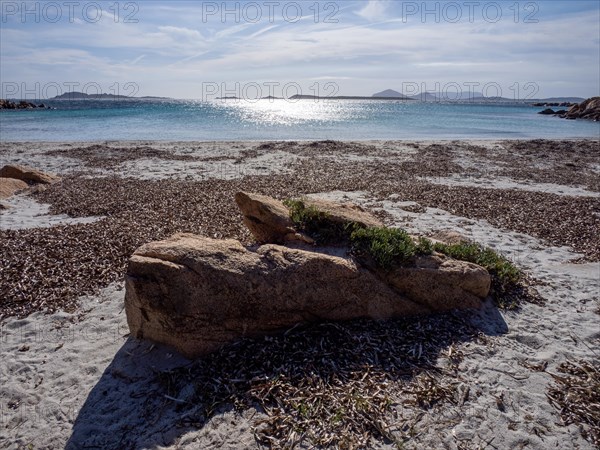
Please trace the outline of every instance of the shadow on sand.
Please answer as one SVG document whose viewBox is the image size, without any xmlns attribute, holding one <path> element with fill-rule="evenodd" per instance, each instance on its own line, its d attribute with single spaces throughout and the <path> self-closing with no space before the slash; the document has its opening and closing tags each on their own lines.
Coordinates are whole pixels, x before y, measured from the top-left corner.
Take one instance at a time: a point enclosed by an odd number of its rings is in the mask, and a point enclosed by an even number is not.
<svg viewBox="0 0 600 450">
<path fill-rule="evenodd" d="M 201 432 L 210 419 L 226 411 L 250 409 L 267 420 L 266 432 L 281 442 L 280 424 L 285 428 L 288 389 L 307 387 L 307 396 L 319 394 L 318 389 L 328 389 L 335 385 L 338 393 L 357 388 L 372 402 L 378 401 L 368 397 L 370 388 L 382 380 L 409 383 L 424 372 L 439 373 L 440 359 L 449 359 L 444 364 L 457 370 L 460 359 L 460 351 L 454 356 L 457 360 L 448 357 L 448 346 L 506 333 L 508 328 L 500 312 L 488 302 L 479 312 L 461 312 L 425 317 L 377 322 L 362 320 L 336 324 L 326 323 L 297 327 L 280 335 L 242 341 L 209 356 L 192 362 L 165 347 L 130 338 L 118 352 L 87 398 L 74 423 L 72 434 L 66 446 L 70 450 L 89 448 L 116 449 L 135 449 L 182 444 L 180 438 L 191 431 Z M 274 406 L 283 414 L 283 425 L 265 415 L 261 405 L 268 409 Z M 425 395 L 416 406 L 428 407 L 433 402 L 446 400 Z M 249 445 L 258 445 L 248 427 Z M 366 429 L 378 439 L 385 440 L 377 431 Z M 352 429 L 336 429 L 336 424 L 331 431 L 341 433 Z"/>
</svg>

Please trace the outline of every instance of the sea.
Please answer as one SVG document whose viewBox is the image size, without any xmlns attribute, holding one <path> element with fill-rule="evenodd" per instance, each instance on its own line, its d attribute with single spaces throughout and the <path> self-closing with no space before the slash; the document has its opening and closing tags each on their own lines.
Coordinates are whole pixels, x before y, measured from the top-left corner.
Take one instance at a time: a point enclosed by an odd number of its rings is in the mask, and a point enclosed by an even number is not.
<svg viewBox="0 0 600 450">
<path fill-rule="evenodd" d="M 569 120 L 537 114 L 543 108 L 520 104 L 453 103 L 404 101 L 349 100 L 320 98 L 299 100 L 275 99 L 246 100 L 228 99 L 210 101 L 161 99 L 42 100 L 50 109 L 0 110 L 0 141 L 96 141 L 129 140 L 201 141 L 292 140 L 366 140 L 527 139 L 600 138 L 600 123 L 582 120 Z"/>
</svg>

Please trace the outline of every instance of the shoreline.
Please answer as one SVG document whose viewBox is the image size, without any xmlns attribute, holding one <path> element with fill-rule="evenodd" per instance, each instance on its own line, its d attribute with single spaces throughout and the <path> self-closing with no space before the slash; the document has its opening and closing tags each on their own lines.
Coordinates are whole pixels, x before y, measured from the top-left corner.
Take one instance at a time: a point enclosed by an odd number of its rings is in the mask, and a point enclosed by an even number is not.
<svg viewBox="0 0 600 450">
<path fill-rule="evenodd" d="M 302 195 L 359 204 L 382 219 L 386 225 L 404 228 L 415 234 L 426 235 L 439 231 L 455 231 L 501 252 L 533 278 L 546 305 L 526 303 L 517 311 L 499 310 L 487 303 L 482 310 L 453 319 L 477 330 L 476 338 L 450 340 L 434 352 L 424 352 L 436 368 L 419 368 L 410 381 L 373 379 L 374 387 L 383 381 L 393 403 L 385 419 L 392 437 L 407 446 L 460 448 L 492 442 L 499 448 L 523 446 L 541 450 L 553 446 L 576 449 L 593 448 L 577 424 L 565 425 L 546 396 L 563 361 L 595 359 L 591 349 L 600 344 L 600 262 L 598 229 L 600 222 L 600 165 L 597 160 L 598 140 L 432 140 L 420 141 L 221 141 L 195 142 L 136 141 L 0 143 L 0 166 L 9 163 L 27 164 L 63 176 L 62 182 L 35 193 L 22 193 L 8 200 L 14 211 L 0 212 L 0 226 L 6 216 L 25 229 L 0 229 L 0 238 L 7 243 L 0 252 L 2 301 L 0 325 L 3 337 L 0 400 L 7 431 L 0 440 L 1 447 L 78 448 L 82 446 L 192 448 L 266 448 L 255 439 L 260 420 L 270 420 L 268 412 L 252 406 L 237 411 L 232 401 L 207 414 L 185 372 L 204 380 L 232 375 L 236 369 L 205 360 L 206 367 L 185 360 L 170 349 L 129 338 L 123 310 L 123 273 L 129 254 L 142 243 L 167 237 L 178 231 L 251 242 L 232 199 L 237 190 L 251 190 L 282 198 Z M 426 409 L 413 400 L 420 384 L 430 376 L 444 394 Z M 240 362 L 235 346 L 214 358 Z M 407 322 L 416 327 L 432 327 L 436 320 L 426 317 Z M 353 329 L 358 340 L 370 337 L 369 325 Z M 394 448 L 380 439 L 370 443 L 378 449 Z M 266 339 L 254 344 L 268 351 L 273 344 Z"/>
<path fill-rule="evenodd" d="M 147 140 L 143 139 L 136 139 L 130 140 L 124 139 L 106 140 L 108 139 L 87 140 L 0 140 L 0 145 L 23 144 L 76 144 L 80 145 L 89 144 L 138 144 L 142 143 L 147 144 L 207 144 L 211 143 L 222 144 L 229 143 L 233 144 L 254 143 L 266 143 L 291 142 L 308 143 L 318 141 L 325 141 L 349 143 L 384 143 L 388 142 L 399 143 L 408 143 L 412 142 L 419 143 L 449 143 L 458 141 L 463 142 L 483 143 L 505 141 L 580 141 L 599 140 L 600 136 L 594 136 L 538 137 L 514 137 L 502 136 L 504 137 L 486 138 L 460 137 L 434 138 L 425 139 L 420 137 L 410 138 L 378 139 L 345 139 L 335 138 L 311 139 L 307 138 L 291 139 L 242 139 L 238 140 L 216 139 L 198 140 L 200 139 L 180 140 L 167 139 L 163 140 L 151 139 Z"/>
</svg>

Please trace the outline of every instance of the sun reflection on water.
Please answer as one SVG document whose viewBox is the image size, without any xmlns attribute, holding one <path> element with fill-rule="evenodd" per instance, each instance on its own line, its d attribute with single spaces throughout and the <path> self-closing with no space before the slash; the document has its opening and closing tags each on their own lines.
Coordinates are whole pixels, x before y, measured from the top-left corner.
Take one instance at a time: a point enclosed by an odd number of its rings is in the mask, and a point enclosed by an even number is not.
<svg viewBox="0 0 600 450">
<path fill-rule="evenodd" d="M 351 103 L 333 100 L 297 100 L 275 99 L 245 100 L 228 100 L 213 101 L 212 106 L 226 109 L 228 113 L 247 123 L 266 126 L 291 126 L 309 122 L 314 124 L 349 121 L 359 119 L 364 115 L 365 110 Z"/>
</svg>

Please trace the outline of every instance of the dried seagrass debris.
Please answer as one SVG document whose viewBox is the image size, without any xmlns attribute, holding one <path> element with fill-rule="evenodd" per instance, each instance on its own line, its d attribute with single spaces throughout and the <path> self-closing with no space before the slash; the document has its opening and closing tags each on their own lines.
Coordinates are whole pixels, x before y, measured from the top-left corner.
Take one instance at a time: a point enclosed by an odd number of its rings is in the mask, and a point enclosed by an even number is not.
<svg viewBox="0 0 600 450">
<path fill-rule="evenodd" d="M 95 168 L 111 169 L 124 162 L 145 158 L 156 158 L 166 160 L 191 161 L 197 160 L 195 156 L 177 154 L 171 151 L 156 149 L 146 145 L 131 147 L 115 147 L 103 144 L 94 144 L 87 147 L 82 147 L 52 150 L 45 153 L 50 156 L 61 156 L 79 159 L 88 167 Z"/>
<path fill-rule="evenodd" d="M 471 326 L 460 313 L 419 318 L 383 321 L 359 320 L 342 323 L 327 323 L 299 326 L 283 334 L 256 339 L 246 339 L 182 368 L 158 374 L 166 394 L 175 398 L 190 385 L 195 386 L 196 393 L 188 408 L 199 408 L 202 412 L 195 422 L 201 426 L 217 412 L 232 406 L 239 410 L 255 407 L 267 415 L 254 424 L 257 442 L 276 448 L 290 448 L 301 442 L 320 447 L 349 448 L 367 448 L 374 442 L 400 442 L 404 438 L 396 432 L 396 419 L 393 414 L 394 404 L 401 397 L 410 408 L 427 409 L 449 403 L 456 404 L 467 401 L 467 397 L 458 392 L 460 376 L 457 366 L 462 355 L 462 343 L 478 339 L 479 332 Z M 450 363 L 440 364 L 442 359 Z"/>
<path fill-rule="evenodd" d="M 600 364 L 599 360 L 591 361 L 581 360 L 577 361 L 567 361 L 558 366 L 558 374 L 551 374 L 554 380 L 554 384 L 550 386 L 546 394 L 550 403 L 558 410 L 565 425 L 575 424 L 579 426 L 583 437 L 596 446 L 600 448 Z"/>
</svg>

